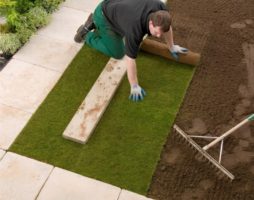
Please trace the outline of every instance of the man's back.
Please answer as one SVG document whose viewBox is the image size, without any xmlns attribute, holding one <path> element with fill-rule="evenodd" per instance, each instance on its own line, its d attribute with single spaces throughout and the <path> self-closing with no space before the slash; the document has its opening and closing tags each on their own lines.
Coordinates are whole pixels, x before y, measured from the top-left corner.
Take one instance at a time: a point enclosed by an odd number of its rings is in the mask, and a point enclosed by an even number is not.
<svg viewBox="0 0 254 200">
<path fill-rule="evenodd" d="M 102 5 L 103 12 L 108 21 L 111 25 L 113 30 L 120 35 L 126 38 L 126 41 L 130 43 L 129 52 L 134 55 L 130 57 L 135 57 L 136 52 L 142 39 L 145 34 L 149 34 L 148 19 L 148 15 L 153 12 L 160 10 L 167 10 L 164 4 L 159 0 L 105 0 Z"/>
<path fill-rule="evenodd" d="M 135 23 L 142 23 L 143 26 L 146 26 L 147 20 L 149 13 L 159 10 L 164 10 L 166 9 L 164 4 L 159 0 L 107 0 L 103 3 L 102 7 L 105 15 L 108 20 L 113 27 L 114 28 L 123 36 L 126 29 L 128 30 L 129 26 L 132 26 L 134 22 Z M 142 27 L 145 28 L 147 27 Z"/>
</svg>

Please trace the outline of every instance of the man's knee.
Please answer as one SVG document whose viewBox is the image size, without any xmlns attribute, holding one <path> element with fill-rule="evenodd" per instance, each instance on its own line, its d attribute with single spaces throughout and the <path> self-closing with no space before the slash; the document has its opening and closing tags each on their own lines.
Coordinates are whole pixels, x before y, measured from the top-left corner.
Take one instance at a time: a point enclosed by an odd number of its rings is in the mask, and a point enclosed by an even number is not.
<svg viewBox="0 0 254 200">
<path fill-rule="evenodd" d="M 120 51 L 112 53 L 111 52 L 111 57 L 115 58 L 116 59 L 122 59 L 124 56 L 125 55 L 124 51 L 122 51 L 118 52 Z"/>
</svg>

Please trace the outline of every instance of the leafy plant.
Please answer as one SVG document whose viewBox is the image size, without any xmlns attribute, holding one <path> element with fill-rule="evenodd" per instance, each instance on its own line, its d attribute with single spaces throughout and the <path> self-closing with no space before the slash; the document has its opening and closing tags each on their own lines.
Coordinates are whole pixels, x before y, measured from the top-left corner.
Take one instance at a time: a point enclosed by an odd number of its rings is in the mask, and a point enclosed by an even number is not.
<svg viewBox="0 0 254 200">
<path fill-rule="evenodd" d="M 10 27 L 11 30 L 15 30 L 15 27 L 19 24 L 19 20 L 18 19 L 20 15 L 19 13 L 18 13 L 14 10 L 12 10 L 7 16 L 7 23 Z"/>
<path fill-rule="evenodd" d="M 30 11 L 26 14 L 27 20 L 29 24 L 32 28 L 35 27 L 36 29 L 41 27 L 47 24 L 49 20 L 49 16 L 45 9 L 41 8 L 43 7 L 35 7 L 29 10 Z"/>
<path fill-rule="evenodd" d="M 17 0 L 17 2 L 15 6 L 15 10 L 19 13 L 22 14 L 28 12 L 28 10 L 34 6 L 33 2 L 35 1 L 33 0 Z"/>
<path fill-rule="evenodd" d="M 0 16 L 4 16 L 8 14 L 12 9 L 14 9 L 16 2 L 17 1 L 11 0 L 1 0 L 0 3 Z"/>
<path fill-rule="evenodd" d="M 9 28 L 8 24 L 0 24 L 0 33 L 7 33 L 9 29 Z"/>
<path fill-rule="evenodd" d="M 25 27 L 20 26 L 17 31 L 17 33 L 16 33 L 21 43 L 21 44 L 25 44 L 29 39 L 32 35 L 34 31 Z"/>
<path fill-rule="evenodd" d="M 5 34 L 0 34 L 0 51 L 4 52 L 2 53 L 6 55 L 14 54 L 21 46 L 22 45 L 17 34 L 12 33 L 9 33 Z"/>
<path fill-rule="evenodd" d="M 8 22 L 10 25 L 18 35 L 22 44 L 23 44 L 28 41 L 28 40 L 33 33 L 34 32 L 39 28 L 47 24 L 49 20 L 49 16 L 48 14 L 43 8 L 39 7 L 35 7 L 31 9 L 30 9 L 28 13 L 22 15 L 17 13 L 13 13 L 13 15 L 9 15 L 8 20 Z"/>
<path fill-rule="evenodd" d="M 38 6 L 42 6 L 48 13 L 51 13 L 56 10 L 61 2 L 63 2 L 63 0 L 35 0 L 35 4 Z"/>
<path fill-rule="evenodd" d="M 9 31 L 17 34 L 11 34 L 1 35 L 1 48 L 3 52 L 7 52 L 11 54 L 15 53 L 18 48 L 23 44 L 27 42 L 33 33 L 39 28 L 47 24 L 49 20 L 49 13 L 51 13 L 57 9 L 59 5 L 64 0 L 0 0 L 0 10 L 5 10 L 6 17 L 7 21 L 7 25 L 2 27 L 0 32 L 4 32 Z M 13 41 L 9 40 L 13 39 Z"/>
</svg>

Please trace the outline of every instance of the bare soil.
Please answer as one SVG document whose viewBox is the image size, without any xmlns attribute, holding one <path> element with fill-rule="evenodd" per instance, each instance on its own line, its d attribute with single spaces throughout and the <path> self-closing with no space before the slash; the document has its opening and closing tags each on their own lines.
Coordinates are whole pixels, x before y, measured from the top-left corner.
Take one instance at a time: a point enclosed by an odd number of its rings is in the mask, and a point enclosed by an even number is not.
<svg viewBox="0 0 254 200">
<path fill-rule="evenodd" d="M 192 1 L 182 0 L 170 0 L 169 6 L 173 17 L 173 23 L 175 42 L 192 50 L 201 53 L 201 61 L 196 70 L 175 122 L 180 127 L 189 134 L 218 136 L 228 130 L 254 111 L 254 0 L 196 0 Z M 212 165 L 197 158 L 197 152 L 184 143 L 176 133 L 171 132 L 161 154 L 161 159 L 158 164 L 147 195 L 152 198 L 161 200 L 168 199 L 226 199 L 233 200 L 254 199 L 254 123 L 251 122 L 225 139 L 222 163 L 235 177 L 232 182 L 225 178 L 218 177 L 217 170 Z M 219 146 L 217 145 L 209 151 L 214 157 L 218 157 Z M 196 141 L 201 145 L 205 142 Z"/>
</svg>

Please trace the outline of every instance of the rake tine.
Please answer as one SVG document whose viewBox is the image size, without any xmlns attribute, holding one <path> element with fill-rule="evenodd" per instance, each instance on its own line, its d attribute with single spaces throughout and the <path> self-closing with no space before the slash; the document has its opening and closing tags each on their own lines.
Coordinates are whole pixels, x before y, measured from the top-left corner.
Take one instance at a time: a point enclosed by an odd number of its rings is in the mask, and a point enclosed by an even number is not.
<svg viewBox="0 0 254 200">
<path fill-rule="evenodd" d="M 223 146 L 224 140 L 222 140 L 221 143 L 220 148 L 219 161 L 217 162 L 221 163 L 222 154 L 223 150 Z"/>
</svg>

